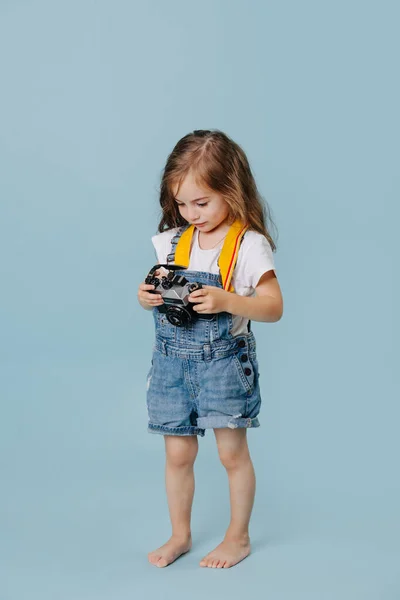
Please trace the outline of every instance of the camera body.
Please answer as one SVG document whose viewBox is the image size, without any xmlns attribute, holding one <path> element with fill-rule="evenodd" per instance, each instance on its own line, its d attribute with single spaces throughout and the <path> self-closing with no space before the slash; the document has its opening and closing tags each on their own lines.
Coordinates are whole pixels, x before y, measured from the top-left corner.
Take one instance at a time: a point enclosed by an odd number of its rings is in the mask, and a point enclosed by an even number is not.
<svg viewBox="0 0 400 600">
<path fill-rule="evenodd" d="M 161 294 L 164 302 L 161 306 L 157 307 L 160 312 L 165 314 L 169 322 L 174 325 L 180 327 L 186 326 L 200 317 L 193 309 L 193 304 L 188 300 L 188 296 L 194 291 L 202 288 L 202 284 L 197 282 L 190 283 L 183 275 L 176 275 L 173 271 L 185 269 L 186 268 L 179 265 L 157 264 L 150 271 L 145 280 L 145 284 L 151 284 L 155 286 L 154 290 L 150 290 L 150 293 Z M 154 274 L 162 268 L 168 271 L 167 275 Z"/>
</svg>

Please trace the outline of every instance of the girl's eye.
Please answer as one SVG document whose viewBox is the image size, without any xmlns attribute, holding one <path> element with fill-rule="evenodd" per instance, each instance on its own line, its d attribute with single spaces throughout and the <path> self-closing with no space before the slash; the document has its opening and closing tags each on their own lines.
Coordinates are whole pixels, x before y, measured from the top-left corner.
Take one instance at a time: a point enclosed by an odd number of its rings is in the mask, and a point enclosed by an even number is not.
<svg viewBox="0 0 400 600">
<path fill-rule="evenodd" d="M 209 203 L 207 202 L 203 203 L 197 203 L 197 206 L 202 207 L 207 205 Z M 180 207 L 184 206 L 186 205 L 182 203 L 178 203 L 176 204 Z"/>
</svg>

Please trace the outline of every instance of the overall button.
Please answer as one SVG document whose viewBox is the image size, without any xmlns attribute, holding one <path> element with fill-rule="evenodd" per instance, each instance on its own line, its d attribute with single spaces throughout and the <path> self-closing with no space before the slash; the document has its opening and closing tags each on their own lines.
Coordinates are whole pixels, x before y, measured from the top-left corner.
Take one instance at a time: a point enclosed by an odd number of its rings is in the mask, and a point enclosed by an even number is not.
<svg viewBox="0 0 400 600">
<path fill-rule="evenodd" d="M 247 376 L 251 375 L 251 371 L 252 372 L 250 368 L 245 368 L 245 370 L 244 371 Z"/>
<path fill-rule="evenodd" d="M 241 348 L 245 347 L 246 343 L 244 340 L 240 340 L 238 343 L 238 346 Z"/>
<path fill-rule="evenodd" d="M 247 362 L 248 361 L 248 357 L 247 354 L 243 354 L 241 357 L 241 361 L 243 362 Z"/>
</svg>

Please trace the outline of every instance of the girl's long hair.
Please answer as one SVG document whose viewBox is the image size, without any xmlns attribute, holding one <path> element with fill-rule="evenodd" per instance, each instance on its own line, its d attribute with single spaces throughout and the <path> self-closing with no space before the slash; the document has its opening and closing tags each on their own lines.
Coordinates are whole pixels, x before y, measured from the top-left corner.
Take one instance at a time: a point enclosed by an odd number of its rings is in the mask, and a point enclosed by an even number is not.
<svg viewBox="0 0 400 600">
<path fill-rule="evenodd" d="M 221 195 L 229 205 L 231 224 L 236 218 L 251 229 L 265 236 L 269 242 L 273 251 L 277 249 L 267 225 L 268 220 L 275 230 L 269 206 L 263 199 L 258 191 L 248 160 L 242 148 L 225 134 L 218 130 L 197 130 L 180 139 L 168 157 L 162 176 L 160 195 L 160 202 L 162 214 L 158 228 L 159 232 L 187 224 L 186 220 L 181 216 L 172 191 L 173 186 L 178 185 L 178 191 L 185 176 L 191 171 L 199 184 Z"/>
</svg>

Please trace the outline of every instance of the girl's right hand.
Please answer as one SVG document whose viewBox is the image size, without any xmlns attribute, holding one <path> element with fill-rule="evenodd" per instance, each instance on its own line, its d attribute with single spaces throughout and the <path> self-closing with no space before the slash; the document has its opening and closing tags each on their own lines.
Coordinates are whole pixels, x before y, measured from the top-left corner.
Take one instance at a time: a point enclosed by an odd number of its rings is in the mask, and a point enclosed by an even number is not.
<svg viewBox="0 0 400 600">
<path fill-rule="evenodd" d="M 143 282 L 139 285 L 138 296 L 138 300 L 141 306 L 147 310 L 151 310 L 151 309 L 164 303 L 162 296 L 158 293 L 154 294 L 149 291 L 156 287 L 152 284 L 147 284 Z M 160 274 L 160 271 L 157 271 L 154 273 L 156 276 Z"/>
</svg>

